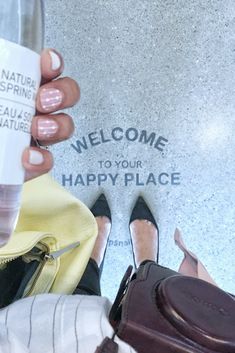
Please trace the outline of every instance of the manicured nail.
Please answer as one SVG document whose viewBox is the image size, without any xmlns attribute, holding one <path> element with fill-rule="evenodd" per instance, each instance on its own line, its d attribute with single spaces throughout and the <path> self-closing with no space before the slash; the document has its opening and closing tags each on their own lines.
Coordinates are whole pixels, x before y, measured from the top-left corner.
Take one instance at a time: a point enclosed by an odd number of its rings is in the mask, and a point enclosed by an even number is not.
<svg viewBox="0 0 235 353">
<path fill-rule="evenodd" d="M 41 104 L 42 108 L 46 111 L 51 111 L 60 106 L 62 102 L 63 98 L 63 95 L 61 91 L 57 89 L 51 88 L 45 88 L 41 90 L 40 97 Z"/>
<path fill-rule="evenodd" d="M 56 71 L 57 70 L 61 67 L 61 60 L 59 56 L 60 55 L 58 55 L 53 51 L 49 51 L 49 52 L 51 59 L 51 69 Z"/>
<path fill-rule="evenodd" d="M 33 165 L 39 165 L 43 163 L 44 161 L 44 159 L 43 154 L 38 151 L 34 150 L 30 150 L 29 153 L 29 163 Z"/>
<path fill-rule="evenodd" d="M 59 128 L 59 127 L 56 121 L 51 119 L 47 119 L 41 118 L 37 120 L 38 128 L 38 138 L 41 139 L 53 137 L 57 132 Z"/>
</svg>

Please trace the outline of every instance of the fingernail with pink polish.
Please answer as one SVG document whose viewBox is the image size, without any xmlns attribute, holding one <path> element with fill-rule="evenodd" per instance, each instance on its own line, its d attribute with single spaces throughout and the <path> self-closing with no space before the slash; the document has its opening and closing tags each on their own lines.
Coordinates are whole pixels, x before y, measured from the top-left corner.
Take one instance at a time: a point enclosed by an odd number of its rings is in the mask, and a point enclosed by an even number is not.
<svg viewBox="0 0 235 353">
<path fill-rule="evenodd" d="M 57 89 L 53 88 L 45 88 L 41 90 L 40 95 L 40 99 L 42 108 L 46 111 L 52 111 L 54 110 L 61 105 L 63 99 L 63 95 L 61 91 Z"/>
<path fill-rule="evenodd" d="M 29 163 L 33 165 L 39 165 L 43 163 L 44 161 L 44 159 L 43 154 L 38 151 L 34 150 L 30 150 L 29 153 Z"/>
<path fill-rule="evenodd" d="M 57 132 L 59 127 L 56 121 L 51 119 L 47 119 L 41 118 L 37 120 L 38 130 L 38 137 L 39 139 L 50 138 L 54 136 Z"/>
</svg>

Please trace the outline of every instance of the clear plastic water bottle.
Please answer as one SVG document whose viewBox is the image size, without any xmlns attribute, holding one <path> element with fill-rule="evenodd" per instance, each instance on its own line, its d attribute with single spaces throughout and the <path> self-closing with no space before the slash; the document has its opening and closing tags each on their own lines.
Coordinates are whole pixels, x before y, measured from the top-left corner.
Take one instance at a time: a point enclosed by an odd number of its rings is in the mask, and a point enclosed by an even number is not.
<svg viewBox="0 0 235 353">
<path fill-rule="evenodd" d="M 35 100 L 41 77 L 40 70 L 40 55 L 43 45 L 43 0 L 7 0 L 1 1 L 0 12 L 0 246 L 5 245 L 15 228 L 19 214 L 21 197 L 22 186 L 24 181 L 24 169 L 22 165 L 22 154 L 25 148 L 30 145 L 31 134 L 30 136 L 32 118 L 35 113 Z"/>
</svg>

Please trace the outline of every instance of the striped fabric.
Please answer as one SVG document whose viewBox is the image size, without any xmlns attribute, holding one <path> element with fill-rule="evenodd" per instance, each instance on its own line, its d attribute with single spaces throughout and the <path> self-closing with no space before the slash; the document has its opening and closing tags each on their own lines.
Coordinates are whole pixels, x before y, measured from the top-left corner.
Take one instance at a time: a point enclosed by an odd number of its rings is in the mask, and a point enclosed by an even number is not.
<svg viewBox="0 0 235 353">
<path fill-rule="evenodd" d="M 105 336 L 112 337 L 113 330 L 108 321 L 108 314 L 111 304 L 106 298 L 101 297 L 76 295 L 72 296 L 51 294 L 45 294 L 20 300 L 4 309 L 0 310 L 0 353 L 94 353 L 97 347 L 102 341 Z M 119 345 L 119 353 L 136 353 L 132 348 L 117 338 L 116 341 Z"/>
</svg>

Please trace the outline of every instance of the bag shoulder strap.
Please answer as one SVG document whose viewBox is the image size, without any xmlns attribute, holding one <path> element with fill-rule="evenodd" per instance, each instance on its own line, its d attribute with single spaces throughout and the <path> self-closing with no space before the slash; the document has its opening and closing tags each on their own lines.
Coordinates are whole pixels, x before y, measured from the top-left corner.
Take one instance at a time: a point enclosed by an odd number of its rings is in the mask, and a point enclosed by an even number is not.
<svg viewBox="0 0 235 353">
<path fill-rule="evenodd" d="M 107 337 L 103 340 L 103 341 L 100 346 L 98 346 L 95 352 L 96 353 L 118 353 L 118 344 L 111 339 Z"/>
<path fill-rule="evenodd" d="M 123 277 L 117 294 L 114 302 L 110 311 L 109 316 L 109 320 L 111 324 L 114 328 L 117 328 L 118 322 L 120 321 L 120 317 L 118 317 L 120 312 L 120 306 L 121 304 L 130 282 L 133 269 L 133 266 L 130 265 L 127 269 Z"/>
</svg>

